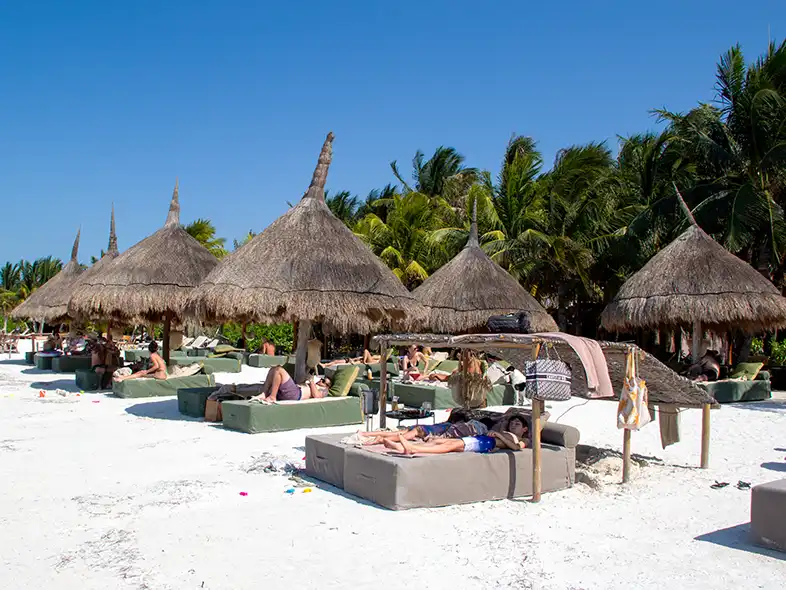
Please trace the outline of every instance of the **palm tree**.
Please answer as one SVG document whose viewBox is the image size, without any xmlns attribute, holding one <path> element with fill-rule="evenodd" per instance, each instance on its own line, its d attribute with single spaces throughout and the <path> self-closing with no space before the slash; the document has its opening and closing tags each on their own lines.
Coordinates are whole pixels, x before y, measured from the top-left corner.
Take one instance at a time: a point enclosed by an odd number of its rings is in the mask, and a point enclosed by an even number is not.
<svg viewBox="0 0 786 590">
<path fill-rule="evenodd" d="M 243 246 L 253 239 L 257 234 L 255 231 L 249 230 L 247 234 L 239 241 L 236 239 L 233 240 L 233 249 L 236 250 Z"/>
<path fill-rule="evenodd" d="M 16 307 L 19 302 L 18 293 L 14 291 L 3 288 L 0 288 L 0 308 L 2 311 L 4 321 L 3 326 L 3 333 L 7 333 L 8 325 L 8 317 L 12 309 Z"/>
<path fill-rule="evenodd" d="M 216 238 L 216 229 L 209 219 L 200 218 L 185 226 L 184 230 L 193 237 L 216 257 L 220 259 L 227 255 L 227 250 L 223 247 L 226 241 L 225 238 Z"/>
<path fill-rule="evenodd" d="M 442 197 L 452 205 L 460 208 L 469 189 L 476 180 L 478 175 L 477 169 L 463 166 L 464 157 L 451 147 L 439 146 L 430 159 L 425 160 L 425 154 L 418 149 L 412 161 L 413 169 L 412 178 L 414 182 L 411 186 L 403 179 L 395 160 L 390 165 L 396 179 L 403 185 L 405 193 L 416 192 L 423 194 L 429 197 Z"/>
<path fill-rule="evenodd" d="M 325 191 L 325 197 L 327 205 L 333 214 L 351 228 L 357 219 L 358 211 L 360 204 L 359 200 L 357 196 L 352 196 L 349 191 L 340 191 L 334 195 L 330 195 L 329 191 Z"/>
<path fill-rule="evenodd" d="M 0 286 L 3 290 L 17 292 L 21 285 L 21 269 L 20 264 L 14 264 L 7 262 L 0 270 Z"/>
</svg>

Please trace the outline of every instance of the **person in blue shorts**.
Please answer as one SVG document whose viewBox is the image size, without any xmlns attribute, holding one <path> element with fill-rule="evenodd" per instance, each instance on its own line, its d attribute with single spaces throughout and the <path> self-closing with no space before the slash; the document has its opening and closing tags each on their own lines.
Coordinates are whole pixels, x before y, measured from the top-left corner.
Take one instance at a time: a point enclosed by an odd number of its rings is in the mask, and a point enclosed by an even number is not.
<svg viewBox="0 0 786 590">
<path fill-rule="evenodd" d="M 525 420 L 517 416 L 510 419 L 507 432 L 496 432 L 492 431 L 485 435 L 478 435 L 459 438 L 447 438 L 437 439 L 421 444 L 414 444 L 400 435 L 398 441 L 387 438 L 383 440 L 383 444 L 388 448 L 398 453 L 410 455 L 419 454 L 445 454 L 455 452 L 464 452 L 487 453 L 500 449 L 520 450 L 526 447 L 526 440 L 529 430 Z"/>
</svg>

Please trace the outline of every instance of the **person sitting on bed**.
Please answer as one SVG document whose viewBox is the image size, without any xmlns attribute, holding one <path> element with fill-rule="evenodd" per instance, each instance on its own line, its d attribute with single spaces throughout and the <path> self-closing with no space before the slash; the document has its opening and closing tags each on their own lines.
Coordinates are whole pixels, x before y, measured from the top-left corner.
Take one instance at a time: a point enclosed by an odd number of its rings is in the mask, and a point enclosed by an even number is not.
<svg viewBox="0 0 786 590">
<path fill-rule="evenodd" d="M 406 373 L 413 371 L 414 372 L 418 371 L 417 365 L 420 361 L 427 365 L 427 357 L 420 351 L 416 345 L 410 345 L 407 350 L 406 354 L 401 358 L 400 365 L 401 370 Z"/>
<path fill-rule="evenodd" d="M 91 353 L 91 369 L 98 375 L 99 381 L 100 389 L 104 389 L 110 387 L 110 379 L 108 379 L 118 367 L 119 363 L 119 352 L 110 337 L 109 338 L 99 337 L 97 342 L 92 346 Z"/>
<path fill-rule="evenodd" d="M 271 356 L 275 356 L 276 352 L 275 345 L 266 338 L 262 338 L 259 348 L 257 352 L 260 354 Z"/>
<path fill-rule="evenodd" d="M 389 449 L 401 454 L 411 455 L 418 454 L 444 454 L 456 452 L 464 452 L 487 453 L 500 449 L 520 450 L 526 448 L 526 437 L 528 433 L 528 427 L 520 417 L 511 418 L 508 426 L 509 430 L 504 432 L 491 431 L 486 435 L 479 435 L 453 439 L 447 438 L 436 439 L 422 444 L 414 444 L 407 440 L 403 436 L 399 436 L 398 440 L 384 439 L 383 444 Z"/>
<path fill-rule="evenodd" d="M 274 366 L 269 371 L 264 386 L 263 393 L 250 399 L 267 402 L 286 401 L 296 401 L 326 397 L 331 383 L 329 379 L 314 377 L 310 378 L 305 385 L 297 385 L 294 380 L 282 366 Z"/>
<path fill-rule="evenodd" d="M 44 344 L 43 349 L 44 352 L 53 352 L 57 350 L 62 350 L 63 344 L 63 340 L 60 334 L 59 329 L 54 329 L 53 333 L 48 337 Z"/>
<path fill-rule="evenodd" d="M 151 341 L 148 347 L 150 353 L 150 369 L 143 370 L 124 376 L 116 377 L 115 380 L 119 382 L 131 379 L 147 378 L 151 377 L 158 380 L 167 380 L 167 369 L 166 364 L 163 359 L 158 353 L 158 345 L 155 341 Z"/>
<path fill-rule="evenodd" d="M 717 381 L 720 375 L 720 367 L 721 359 L 718 351 L 712 350 L 707 350 L 699 362 L 692 364 L 688 370 L 688 377 L 693 380 L 702 382 L 709 381 Z"/>
</svg>

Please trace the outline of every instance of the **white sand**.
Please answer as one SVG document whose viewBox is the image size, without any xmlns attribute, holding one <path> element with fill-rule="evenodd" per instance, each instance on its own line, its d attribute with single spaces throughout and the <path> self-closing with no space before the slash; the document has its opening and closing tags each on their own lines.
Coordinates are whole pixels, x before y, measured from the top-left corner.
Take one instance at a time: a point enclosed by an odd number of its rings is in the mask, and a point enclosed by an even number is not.
<svg viewBox="0 0 786 590">
<path fill-rule="evenodd" d="M 60 397 L 50 391 L 58 386 L 74 391 L 73 376 L 41 372 L 15 361 L 1 360 L 0 369 L 0 588 L 125 589 L 367 588 L 399 586 L 440 589 L 514 588 L 577 589 L 783 588 L 786 584 L 786 555 L 752 547 L 747 540 L 750 493 L 733 488 L 710 489 L 713 480 L 759 483 L 786 476 L 786 403 L 777 402 L 728 406 L 712 413 L 711 470 L 698 470 L 700 411 L 682 413 L 683 442 L 662 451 L 655 423 L 633 436 L 633 452 L 656 459 L 634 473 L 635 479 L 626 486 L 619 485 L 619 460 L 608 457 L 593 468 L 596 472 L 609 468 L 598 491 L 582 483 L 567 491 L 544 495 L 542 502 L 498 501 L 457 507 L 391 512 L 360 501 L 327 486 L 305 493 L 285 494 L 292 482 L 284 476 L 244 471 L 264 451 L 302 461 L 305 431 L 251 436 L 180 417 L 174 399 L 122 400 L 100 394 Z M 614 403 L 574 401 L 551 405 L 552 418 L 580 428 L 583 443 L 620 451 L 622 436 L 614 424 Z M 246 367 L 234 381 L 254 381 L 261 372 Z M 50 390 L 45 398 L 38 398 L 39 389 Z"/>
</svg>

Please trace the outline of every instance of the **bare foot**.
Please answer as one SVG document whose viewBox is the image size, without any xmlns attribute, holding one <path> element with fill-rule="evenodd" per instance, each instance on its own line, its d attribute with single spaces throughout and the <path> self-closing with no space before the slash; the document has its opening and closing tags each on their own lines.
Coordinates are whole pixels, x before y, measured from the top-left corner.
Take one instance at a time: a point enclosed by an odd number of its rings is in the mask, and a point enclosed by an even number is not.
<svg viewBox="0 0 786 590">
<path fill-rule="evenodd" d="M 412 455 L 416 454 L 416 451 L 411 444 L 407 441 L 400 434 L 399 441 L 404 450 L 404 453 L 408 455 Z"/>
<path fill-rule="evenodd" d="M 403 445 L 390 439 L 385 438 L 382 442 L 385 447 L 398 453 L 403 454 L 405 453 L 405 449 Z"/>
</svg>

